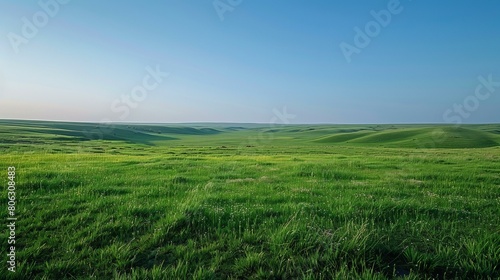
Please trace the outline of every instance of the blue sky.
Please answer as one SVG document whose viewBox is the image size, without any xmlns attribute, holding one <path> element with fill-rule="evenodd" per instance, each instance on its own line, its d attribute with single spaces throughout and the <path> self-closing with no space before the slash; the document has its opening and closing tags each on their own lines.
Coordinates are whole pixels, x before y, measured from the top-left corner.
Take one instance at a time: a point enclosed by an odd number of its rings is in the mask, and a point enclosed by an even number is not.
<svg viewBox="0 0 500 280">
<path fill-rule="evenodd" d="M 133 1 L 61 0 L 22 1 L 6 0 L 0 2 L 0 118 L 65 120 L 74 121 L 209 122 L 268 122 L 275 119 L 275 110 L 293 113 L 292 123 L 441 123 L 451 122 L 478 123 L 500 122 L 500 4 L 493 0 L 478 1 L 382 0 L 373 1 L 223 0 L 177 0 L 138 2 Z M 356 45 L 356 26 L 371 40 L 368 44 Z M 342 42 L 358 50 L 347 58 L 341 48 Z M 390 20 L 378 21 L 373 14 L 390 15 Z M 490 81 L 490 87 L 480 84 L 479 76 Z M 151 77 L 151 70 L 160 72 L 160 78 Z M 478 86 L 481 93 L 481 99 L 475 93 Z M 25 26 L 32 24 L 36 31 Z"/>
</svg>

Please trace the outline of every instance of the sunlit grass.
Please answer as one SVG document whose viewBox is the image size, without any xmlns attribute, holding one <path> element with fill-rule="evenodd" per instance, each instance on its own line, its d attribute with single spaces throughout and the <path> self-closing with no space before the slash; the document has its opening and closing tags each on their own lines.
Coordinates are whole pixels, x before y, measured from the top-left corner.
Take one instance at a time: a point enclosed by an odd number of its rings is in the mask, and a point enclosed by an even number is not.
<svg viewBox="0 0 500 280">
<path fill-rule="evenodd" d="M 173 146 L 164 145 L 152 146 L 115 141 L 88 141 L 82 149 L 60 145 L 73 152 L 48 152 L 55 144 L 36 146 L 22 152 L 13 147 L 1 156 L 2 170 L 13 164 L 17 168 L 18 216 L 17 273 L 1 273 L 9 279 L 71 279 L 75 278 L 122 279 L 382 279 L 402 277 L 406 279 L 497 279 L 500 275 L 500 150 L 496 148 L 469 149 L 419 149 L 307 145 L 238 147 L 237 143 L 225 147 L 205 145 Z M 1 196 L 0 204 L 7 205 L 7 196 Z M 6 240 L 6 231 L 1 231 L 0 240 Z"/>
</svg>

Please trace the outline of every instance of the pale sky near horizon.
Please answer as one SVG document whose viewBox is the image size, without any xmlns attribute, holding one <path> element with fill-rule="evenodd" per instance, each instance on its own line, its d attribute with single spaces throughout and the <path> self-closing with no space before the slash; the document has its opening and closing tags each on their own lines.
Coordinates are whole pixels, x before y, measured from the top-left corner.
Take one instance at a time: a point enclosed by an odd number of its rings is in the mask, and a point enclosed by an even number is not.
<svg viewBox="0 0 500 280">
<path fill-rule="evenodd" d="M 195 1 L 177 0 L 138 2 L 133 1 L 61 0 L 20 1 L 2 0 L 0 4 L 0 119 L 36 119 L 78 121 L 167 122 L 282 122 L 275 114 L 284 110 L 295 117 L 288 120 L 293 123 L 500 123 L 500 2 L 493 0 L 476 1 L 384 0 L 369 1 L 229 0 L 205 0 Z"/>
</svg>

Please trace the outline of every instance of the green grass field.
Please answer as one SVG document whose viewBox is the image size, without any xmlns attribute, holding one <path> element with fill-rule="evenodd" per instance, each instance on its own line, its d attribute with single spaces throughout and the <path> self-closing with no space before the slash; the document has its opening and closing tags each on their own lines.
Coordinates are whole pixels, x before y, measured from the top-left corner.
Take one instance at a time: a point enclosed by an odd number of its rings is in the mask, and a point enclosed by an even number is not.
<svg viewBox="0 0 500 280">
<path fill-rule="evenodd" d="M 0 233 L 3 267 L 0 275 L 3 279 L 371 279 L 498 279 L 500 275 L 500 125 L 470 125 L 458 127 L 438 125 L 306 125 L 194 124 L 176 125 L 116 124 L 112 127 L 101 127 L 97 124 L 2 120 L 0 124 L 0 158 L 3 189 L 0 201 L 3 223 L 7 224 L 7 170 L 10 165 L 16 167 L 16 273 L 7 270 L 8 232 L 6 226 Z"/>
</svg>

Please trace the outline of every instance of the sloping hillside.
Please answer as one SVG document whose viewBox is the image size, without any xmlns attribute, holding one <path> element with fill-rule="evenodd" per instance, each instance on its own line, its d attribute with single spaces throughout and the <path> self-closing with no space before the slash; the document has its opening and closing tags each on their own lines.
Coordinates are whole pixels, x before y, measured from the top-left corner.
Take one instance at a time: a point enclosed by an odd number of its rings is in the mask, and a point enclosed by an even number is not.
<svg viewBox="0 0 500 280">
<path fill-rule="evenodd" d="M 499 135 L 487 131 L 474 128 L 468 128 L 445 126 L 438 127 L 416 128 L 402 128 L 379 131 L 367 131 L 348 133 L 339 133 L 319 138 L 314 141 L 318 143 L 337 144 L 375 145 L 389 147 L 426 148 L 480 148 L 500 146 Z"/>
</svg>

